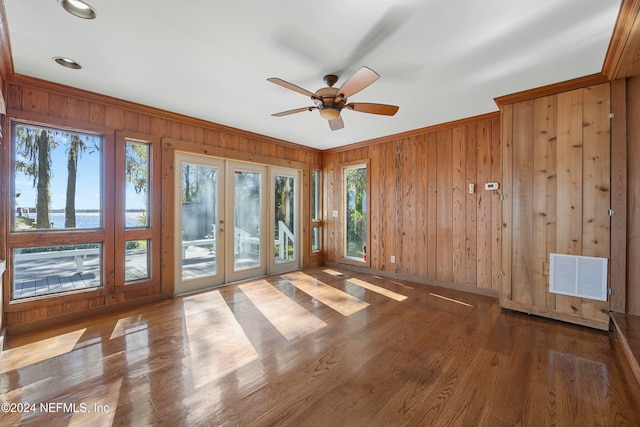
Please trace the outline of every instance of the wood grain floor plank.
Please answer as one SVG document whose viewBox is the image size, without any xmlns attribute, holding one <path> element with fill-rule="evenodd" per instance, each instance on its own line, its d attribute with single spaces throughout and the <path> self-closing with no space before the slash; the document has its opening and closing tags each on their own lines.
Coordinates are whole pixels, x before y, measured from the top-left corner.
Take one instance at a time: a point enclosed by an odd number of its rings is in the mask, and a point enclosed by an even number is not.
<svg viewBox="0 0 640 427">
<path fill-rule="evenodd" d="M 281 275 L 281 277 L 287 280 L 297 288 L 330 307 L 345 316 L 349 316 L 357 312 L 366 308 L 369 304 L 363 301 L 324 283 L 313 277 L 301 272 L 295 272 Z"/>
<path fill-rule="evenodd" d="M 185 326 L 191 355 L 190 360 L 190 367 L 194 384 L 196 388 L 236 370 L 245 365 L 258 359 L 259 355 L 246 335 L 219 291 L 213 291 L 183 298 L 185 319 Z"/>
<path fill-rule="evenodd" d="M 635 381 L 616 336 L 608 333 L 502 310 L 495 298 L 407 282 L 392 289 L 408 296 L 402 303 L 362 288 L 370 308 L 345 316 L 276 275 L 263 279 L 281 295 L 271 300 L 272 289 L 260 296 L 257 305 L 242 288 L 249 283 L 236 284 L 195 295 L 177 298 L 6 338 L 4 351 L 0 357 L 0 402 L 69 403 L 110 406 L 109 413 L 37 412 L 0 414 L 0 425 L 111 425 L 115 426 L 160 425 L 296 426 L 533 425 L 573 426 L 578 425 L 640 425 L 640 385 Z M 285 297 L 323 321 L 327 325 L 289 341 L 276 329 L 259 306 L 278 306 Z M 317 276 L 330 288 L 352 291 L 346 281 L 352 277 L 384 287 L 390 282 L 363 273 L 347 272 L 348 278 L 331 276 L 316 268 L 302 271 L 310 277 Z"/>
<path fill-rule="evenodd" d="M 382 287 L 373 284 L 357 278 L 349 278 L 347 282 L 369 290 L 397 301 L 403 301 L 407 299 L 406 295 L 402 295 Z"/>
<path fill-rule="evenodd" d="M 265 280 L 259 280 L 244 284 L 238 286 L 252 302 L 281 334 L 289 341 L 314 332 L 328 325 L 327 324 L 293 301 L 275 288 Z"/>
</svg>

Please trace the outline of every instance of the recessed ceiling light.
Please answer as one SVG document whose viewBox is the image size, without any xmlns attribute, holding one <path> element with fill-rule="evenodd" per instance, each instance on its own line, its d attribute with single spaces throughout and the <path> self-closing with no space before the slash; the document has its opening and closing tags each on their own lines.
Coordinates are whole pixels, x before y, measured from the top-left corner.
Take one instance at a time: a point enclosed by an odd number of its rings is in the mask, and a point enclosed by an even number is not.
<svg viewBox="0 0 640 427">
<path fill-rule="evenodd" d="M 97 16 L 95 9 L 87 3 L 81 0 L 57 0 L 63 8 L 70 13 L 78 17 L 85 19 L 95 19 Z"/>
<path fill-rule="evenodd" d="M 79 63 L 71 59 L 63 57 L 56 57 L 52 58 L 55 62 L 64 67 L 72 69 L 81 69 L 82 67 Z"/>
</svg>

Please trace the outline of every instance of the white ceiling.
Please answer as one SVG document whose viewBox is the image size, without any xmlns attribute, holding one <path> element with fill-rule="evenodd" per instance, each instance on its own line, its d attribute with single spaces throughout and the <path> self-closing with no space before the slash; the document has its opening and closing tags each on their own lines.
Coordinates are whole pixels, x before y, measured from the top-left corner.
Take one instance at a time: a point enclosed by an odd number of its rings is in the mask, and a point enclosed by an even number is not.
<svg viewBox="0 0 640 427">
<path fill-rule="evenodd" d="M 495 97 L 600 72 L 620 5 L 620 0 L 327 0 L 323 1 L 277 0 L 244 0 L 224 1 L 196 0 L 87 0 L 99 13 L 96 20 L 82 20 L 64 11 L 55 0 L 4 0 L 9 29 L 15 72 L 321 149 L 331 148 L 495 111 Z M 401 106 L 393 118 L 343 110 L 345 128 L 334 132 L 316 111 L 275 118 L 270 113 L 313 105 L 309 98 L 266 81 L 275 76 L 314 92 L 323 85 L 324 74 L 340 72 L 339 85 L 363 64 L 380 73 L 380 79 L 348 101 L 383 103 Z M 83 70 L 67 70 L 51 60 L 55 56 L 67 56 L 81 63 Z"/>
</svg>

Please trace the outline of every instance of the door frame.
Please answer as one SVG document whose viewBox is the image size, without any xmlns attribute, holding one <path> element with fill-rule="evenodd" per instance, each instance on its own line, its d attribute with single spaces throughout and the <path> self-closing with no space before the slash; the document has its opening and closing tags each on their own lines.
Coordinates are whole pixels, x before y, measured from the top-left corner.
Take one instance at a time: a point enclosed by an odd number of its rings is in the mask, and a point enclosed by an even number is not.
<svg viewBox="0 0 640 427">
<path fill-rule="evenodd" d="M 195 292 L 224 284 L 226 280 L 225 273 L 225 239 L 224 230 L 225 212 L 224 208 L 225 186 L 225 160 L 216 157 L 176 151 L 174 155 L 175 172 L 174 177 L 174 195 L 173 199 L 174 211 L 174 228 L 173 232 L 175 275 L 174 295 L 180 295 Z M 216 206 L 216 224 L 217 234 L 215 251 L 216 255 L 216 274 L 186 280 L 182 279 L 182 203 L 177 200 L 182 198 L 182 163 L 188 163 L 201 166 L 218 168 L 216 184 L 217 201 Z"/>
<path fill-rule="evenodd" d="M 225 189 L 225 195 L 226 227 L 225 240 L 226 248 L 234 248 L 235 242 L 235 175 L 236 171 L 244 171 L 261 173 L 260 188 L 260 209 L 264 211 L 266 202 L 269 198 L 265 190 L 268 172 L 268 166 L 259 164 L 225 159 L 225 170 L 227 182 Z M 235 270 L 235 260 L 232 254 L 226 258 L 225 269 L 225 283 L 230 283 L 251 278 L 265 276 L 268 272 L 268 267 L 267 258 L 269 255 L 267 238 L 270 234 L 268 219 L 268 215 L 262 215 L 260 222 L 260 243 L 259 256 L 260 261 L 258 266 Z"/>
<path fill-rule="evenodd" d="M 301 205 L 302 195 L 301 186 L 302 174 L 299 169 L 271 166 L 268 168 L 269 190 L 269 231 L 270 235 L 274 235 L 275 228 L 275 199 L 274 195 L 275 189 L 275 176 L 284 176 L 294 178 L 294 225 L 295 247 L 294 251 L 295 257 L 294 261 L 276 263 L 275 258 L 275 245 L 269 245 L 269 274 L 274 274 L 297 270 L 301 267 L 302 257 L 302 226 L 301 222 L 302 212 Z"/>
</svg>

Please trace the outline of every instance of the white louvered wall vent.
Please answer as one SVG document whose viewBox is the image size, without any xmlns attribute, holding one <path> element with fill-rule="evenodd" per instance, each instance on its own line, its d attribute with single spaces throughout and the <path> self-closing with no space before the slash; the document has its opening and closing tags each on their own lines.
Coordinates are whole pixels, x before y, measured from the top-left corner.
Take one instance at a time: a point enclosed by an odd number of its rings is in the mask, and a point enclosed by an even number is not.
<svg viewBox="0 0 640 427">
<path fill-rule="evenodd" d="M 603 301 L 607 301 L 607 258 L 602 258 L 550 253 L 550 292 L 554 293 L 598 300 Z"/>
</svg>

